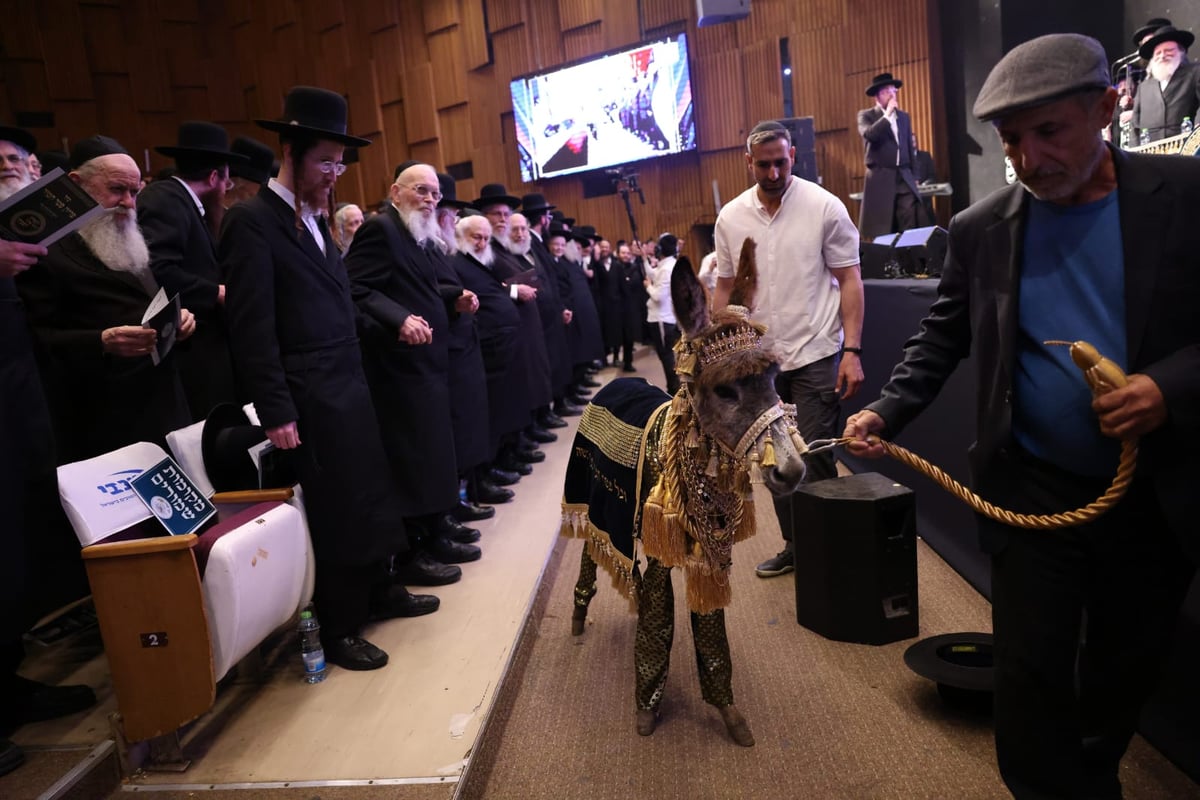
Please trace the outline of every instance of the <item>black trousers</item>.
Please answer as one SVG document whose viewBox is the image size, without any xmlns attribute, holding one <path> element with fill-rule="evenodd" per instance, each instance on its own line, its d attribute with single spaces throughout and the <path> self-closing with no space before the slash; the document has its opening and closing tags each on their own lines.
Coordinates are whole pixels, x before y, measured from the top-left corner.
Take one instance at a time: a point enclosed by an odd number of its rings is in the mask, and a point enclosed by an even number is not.
<svg viewBox="0 0 1200 800">
<path fill-rule="evenodd" d="M 1118 766 L 1135 729 L 1140 707 L 1156 685 L 1193 570 L 1168 526 L 1151 486 L 1136 481 L 1125 498 L 1111 512 L 1084 526 L 1046 531 L 1026 531 L 981 519 L 979 528 L 1007 542 L 992 558 L 993 621 L 995 642 L 995 730 L 998 764 L 1005 783 L 1017 798 L 1120 798 Z M 1109 481 L 1078 477 L 1029 456 L 1015 456 L 1008 490 L 997 501 L 1014 512 L 1052 513 L 1082 506 L 1102 494 Z"/>
<path fill-rule="evenodd" d="M 673 396 L 678 390 L 680 386 L 679 378 L 675 372 L 675 364 L 673 348 L 680 338 L 678 327 L 674 323 L 656 322 L 648 323 L 652 344 L 663 368 L 666 380 L 666 391 Z"/>
<path fill-rule="evenodd" d="M 349 565 L 318 560 L 313 598 L 323 639 L 328 640 L 359 634 L 369 620 L 372 596 L 386 589 L 390 579 L 386 563 L 381 561 L 367 565 Z"/>
<path fill-rule="evenodd" d="M 797 405 L 797 428 L 806 441 L 839 436 L 838 424 L 840 412 L 840 403 L 836 389 L 838 355 L 832 355 L 797 369 L 781 372 L 776 379 L 776 389 L 783 402 Z M 837 469 L 832 452 L 828 451 L 805 459 L 807 467 L 807 481 L 811 482 L 837 477 Z M 783 537 L 788 542 L 792 541 L 793 521 L 792 495 L 774 499 L 774 504 Z"/>
</svg>

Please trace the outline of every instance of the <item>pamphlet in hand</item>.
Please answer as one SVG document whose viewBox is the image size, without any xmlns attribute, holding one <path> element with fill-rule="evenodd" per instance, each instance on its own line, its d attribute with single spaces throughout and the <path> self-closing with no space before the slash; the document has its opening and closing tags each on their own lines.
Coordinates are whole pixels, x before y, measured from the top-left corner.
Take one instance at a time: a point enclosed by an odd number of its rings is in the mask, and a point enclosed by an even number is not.
<svg viewBox="0 0 1200 800">
<path fill-rule="evenodd" d="M 0 239 L 49 246 L 62 237 L 78 229 L 95 216 L 105 210 L 59 168 L 56 168 L 34 183 L 20 190 L 0 204 Z"/>
<path fill-rule="evenodd" d="M 216 508 L 199 490 L 187 475 L 170 457 L 167 457 L 129 482 L 134 491 L 171 535 L 194 533 L 216 513 Z"/>
<path fill-rule="evenodd" d="M 536 287 L 539 282 L 539 278 L 535 269 L 532 268 L 512 274 L 506 281 L 511 284 L 526 284 Z"/>
<path fill-rule="evenodd" d="M 157 332 L 156 347 L 150 354 L 154 365 L 158 365 L 174 346 L 181 321 L 181 306 L 178 294 L 168 300 L 164 289 L 160 288 L 147 309 L 142 320 L 142 325 L 152 328 Z"/>
</svg>

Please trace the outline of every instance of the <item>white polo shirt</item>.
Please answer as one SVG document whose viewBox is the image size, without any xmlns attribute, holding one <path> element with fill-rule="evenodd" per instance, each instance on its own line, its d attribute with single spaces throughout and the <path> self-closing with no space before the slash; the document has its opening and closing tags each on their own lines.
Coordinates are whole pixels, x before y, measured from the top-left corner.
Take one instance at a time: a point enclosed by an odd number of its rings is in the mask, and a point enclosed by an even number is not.
<svg viewBox="0 0 1200 800">
<path fill-rule="evenodd" d="M 840 289 L 830 270 L 859 264 L 859 234 L 843 203 L 834 195 L 812 182 L 793 177 L 783 196 L 779 210 L 772 218 L 758 198 L 757 185 L 751 187 L 723 207 L 716 222 L 715 235 L 719 278 L 734 278 L 743 242 L 748 236 L 757 243 L 758 289 L 753 319 L 768 326 L 764 342 L 775 350 L 783 370 L 796 369 L 839 352 L 843 339 L 840 312 Z"/>
</svg>

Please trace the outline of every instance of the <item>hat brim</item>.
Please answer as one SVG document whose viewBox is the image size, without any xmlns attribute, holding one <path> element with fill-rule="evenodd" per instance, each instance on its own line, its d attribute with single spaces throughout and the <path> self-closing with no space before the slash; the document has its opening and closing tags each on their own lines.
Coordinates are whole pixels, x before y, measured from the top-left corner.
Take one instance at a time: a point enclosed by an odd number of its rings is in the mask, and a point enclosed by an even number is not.
<svg viewBox="0 0 1200 800">
<path fill-rule="evenodd" d="M 269 172 L 246 165 L 231 165 L 231 176 L 240 178 L 259 184 L 266 182 L 271 177 Z"/>
<path fill-rule="evenodd" d="M 1188 30 L 1173 30 L 1152 37 L 1139 46 L 1138 52 L 1141 57 L 1148 61 L 1152 59 L 1155 49 L 1158 45 L 1168 41 L 1174 41 L 1186 50 L 1195 42 L 1195 36 Z"/>
<path fill-rule="evenodd" d="M 520 211 L 524 214 L 539 213 L 544 214 L 557 208 L 555 205 L 548 205 L 544 206 L 536 206 L 529 208 L 521 208 Z"/>
<path fill-rule="evenodd" d="M 28 132 L 20 128 L 5 126 L 0 126 L 0 140 L 9 141 L 20 147 L 30 154 L 34 154 L 37 150 L 37 145 L 36 138 Z"/>
<path fill-rule="evenodd" d="M 448 200 L 442 199 L 437 206 L 439 208 L 453 208 L 461 210 L 470 206 L 470 204 L 464 201 L 454 200 Z"/>
<path fill-rule="evenodd" d="M 241 164 L 250 162 L 247 156 L 230 151 L 216 150 L 204 148 L 197 148 L 173 146 L 161 146 L 154 148 L 156 152 L 172 158 L 185 157 L 193 157 L 219 159 L 224 159 L 231 164 L 236 163 Z"/>
<path fill-rule="evenodd" d="M 371 144 L 371 140 L 314 127 L 276 120 L 261 120 L 254 120 L 258 126 L 270 131 L 283 134 L 307 135 L 316 139 L 336 142 L 348 146 L 364 147 Z"/>
<path fill-rule="evenodd" d="M 505 195 L 498 195 L 485 198 L 478 198 L 469 205 L 481 210 L 488 205 L 504 204 L 515 210 L 519 209 L 521 203 L 520 199 L 513 196 Z"/>
<path fill-rule="evenodd" d="M 883 82 L 873 84 L 866 89 L 865 94 L 870 97 L 874 97 L 883 88 L 887 86 L 893 86 L 898 89 L 902 88 L 903 84 L 902 80 L 898 79 L 894 80 Z"/>
<path fill-rule="evenodd" d="M 926 638 L 910 646 L 904 653 L 904 661 L 913 672 L 938 684 L 974 692 L 990 692 L 994 691 L 993 636 L 987 633 L 967 632 L 945 634 Z"/>
<path fill-rule="evenodd" d="M 221 431 L 231 427 L 253 425 L 242 407 L 229 403 L 221 403 L 213 407 L 205 419 L 201 439 L 201 453 L 206 465 L 211 461 L 217 436 Z"/>
</svg>

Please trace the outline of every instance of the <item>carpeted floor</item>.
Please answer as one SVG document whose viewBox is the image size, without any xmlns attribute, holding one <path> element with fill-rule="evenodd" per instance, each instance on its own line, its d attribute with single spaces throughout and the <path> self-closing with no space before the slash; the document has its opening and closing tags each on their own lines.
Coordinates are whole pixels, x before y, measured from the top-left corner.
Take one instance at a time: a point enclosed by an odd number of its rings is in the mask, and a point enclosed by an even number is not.
<svg viewBox="0 0 1200 800">
<path fill-rule="evenodd" d="M 739 748 L 728 739 L 717 712 L 701 700 L 682 599 L 681 579 L 676 575 L 677 619 L 674 660 L 658 728 L 651 738 L 635 736 L 632 691 L 633 618 L 611 587 L 604 585 L 592 604 L 587 630 L 581 638 L 569 635 L 572 596 L 581 542 L 561 542 L 554 555 L 560 562 L 546 577 L 545 612 L 531 628 L 527 663 L 501 695 L 457 796 L 490 800 L 643 797 L 658 800 L 720 798 L 1007 798 L 994 764 L 989 720 L 946 708 L 932 684 L 907 670 L 901 658 L 914 639 L 878 647 L 831 642 L 795 624 L 793 575 L 765 580 L 753 575 L 753 566 L 779 549 L 778 529 L 767 530 L 761 521 L 759 535 L 735 549 L 734 601 L 727 613 L 733 659 L 735 697 L 758 739 L 755 748 Z M 950 632 L 991 630 L 986 602 L 922 543 L 919 550 L 921 637 Z M 1139 738 L 1126 758 L 1123 777 L 1126 798 L 1197 798 L 1200 789 Z"/>
</svg>

